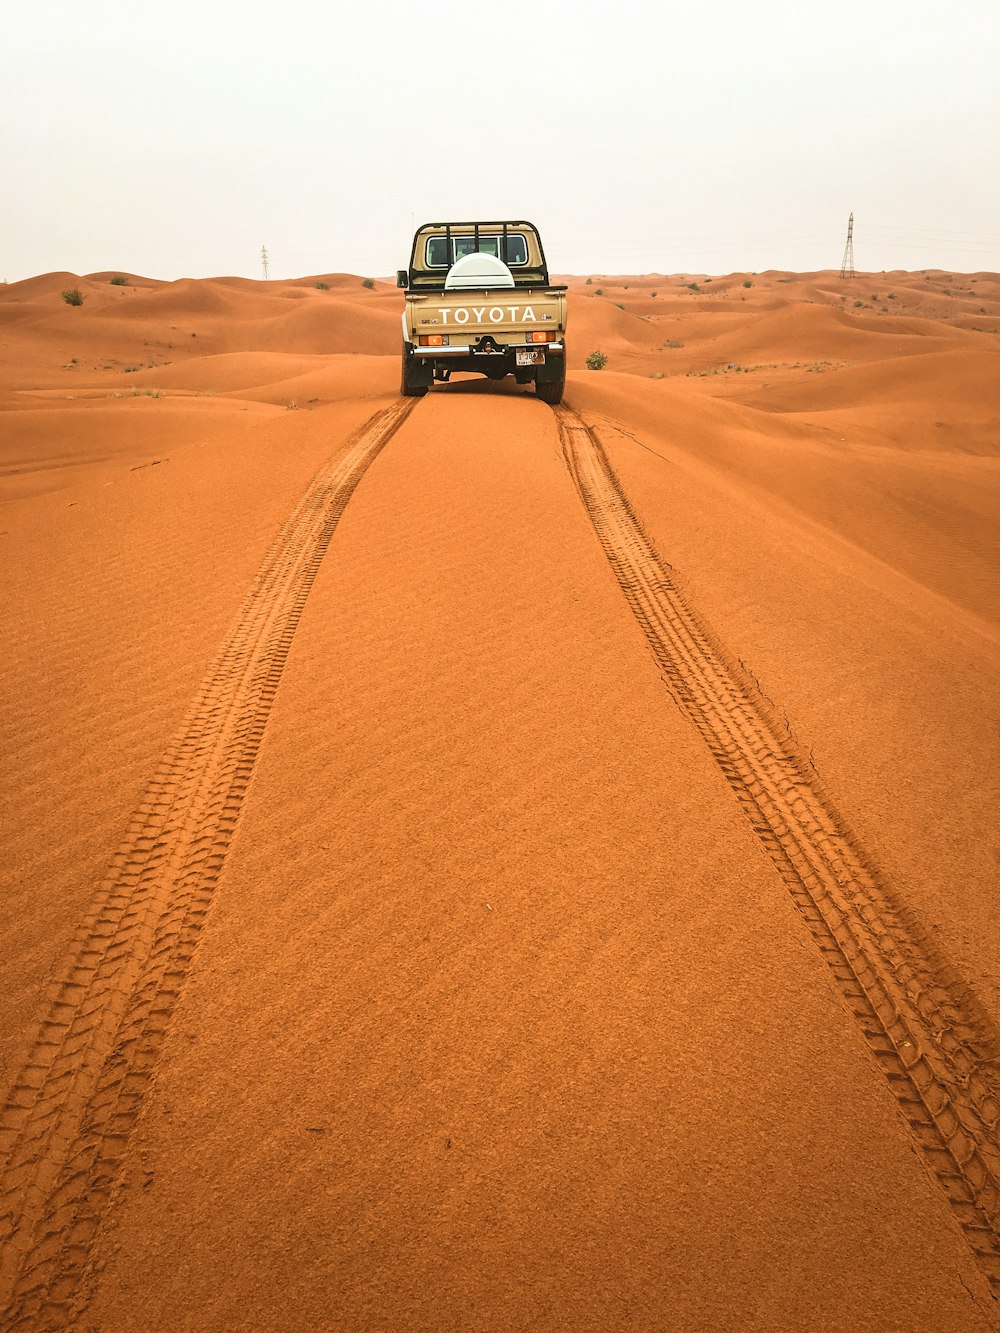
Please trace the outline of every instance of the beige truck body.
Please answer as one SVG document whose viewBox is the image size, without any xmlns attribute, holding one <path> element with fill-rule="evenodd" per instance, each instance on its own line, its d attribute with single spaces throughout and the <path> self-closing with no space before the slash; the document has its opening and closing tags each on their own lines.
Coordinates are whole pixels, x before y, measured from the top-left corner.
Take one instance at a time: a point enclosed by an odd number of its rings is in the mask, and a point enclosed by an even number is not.
<svg viewBox="0 0 1000 1333">
<path fill-rule="evenodd" d="M 436 381 L 447 382 L 453 370 L 470 371 L 499 380 L 510 374 L 520 383 L 534 383 L 539 396 L 552 403 L 560 402 L 565 376 L 566 287 L 551 285 L 538 230 L 526 222 L 425 224 L 415 234 L 409 269 L 400 271 L 397 280 L 406 290 L 402 324 L 403 352 L 401 391 L 408 396 L 424 393 Z"/>
</svg>

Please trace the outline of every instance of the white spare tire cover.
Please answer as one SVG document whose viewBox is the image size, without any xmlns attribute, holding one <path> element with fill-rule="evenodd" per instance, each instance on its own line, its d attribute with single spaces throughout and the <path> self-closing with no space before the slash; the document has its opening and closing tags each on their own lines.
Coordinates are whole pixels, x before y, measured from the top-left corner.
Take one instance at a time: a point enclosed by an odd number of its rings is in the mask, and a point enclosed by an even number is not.
<svg viewBox="0 0 1000 1333">
<path fill-rule="evenodd" d="M 445 290 L 461 289 L 514 288 L 514 278 L 509 268 L 497 257 L 479 252 L 469 254 L 456 261 L 447 274 L 445 281 Z"/>
</svg>

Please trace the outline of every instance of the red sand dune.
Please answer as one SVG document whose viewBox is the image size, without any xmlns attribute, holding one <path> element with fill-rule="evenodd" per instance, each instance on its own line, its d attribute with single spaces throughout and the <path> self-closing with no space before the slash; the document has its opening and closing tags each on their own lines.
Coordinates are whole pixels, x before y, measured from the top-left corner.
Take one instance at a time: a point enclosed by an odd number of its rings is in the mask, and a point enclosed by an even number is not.
<svg viewBox="0 0 1000 1333">
<path fill-rule="evenodd" d="M 343 273 L 269 284 L 234 278 L 170 283 L 55 273 L 0 288 L 0 542 L 4 543 L 3 893 L 0 897 L 0 1067 L 7 1091 L 0 1129 L 0 1321 L 5 1328 L 158 1329 L 988 1329 L 998 1327 L 997 1105 L 1000 925 L 996 909 L 1000 280 L 995 274 L 752 274 L 571 278 L 568 410 L 557 415 L 525 389 L 460 379 L 396 417 L 400 294 Z M 824 861 L 867 953 L 822 935 Z"/>
</svg>

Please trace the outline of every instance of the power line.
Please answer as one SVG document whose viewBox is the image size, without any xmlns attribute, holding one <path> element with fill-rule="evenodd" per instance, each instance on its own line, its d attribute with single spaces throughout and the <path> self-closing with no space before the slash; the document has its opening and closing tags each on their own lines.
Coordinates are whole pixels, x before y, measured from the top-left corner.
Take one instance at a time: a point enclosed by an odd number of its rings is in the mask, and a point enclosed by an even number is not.
<svg viewBox="0 0 1000 1333">
<path fill-rule="evenodd" d="M 699 233 L 654 237 L 633 236 L 627 241 L 606 242 L 597 236 L 579 239 L 553 233 L 547 236 L 550 246 L 573 250 L 599 248 L 602 253 L 631 253 L 696 249 L 701 253 L 747 247 L 749 232 Z M 1000 233 L 914 228 L 881 224 L 866 225 L 866 235 L 888 243 L 898 242 L 914 248 L 922 243 L 933 245 L 947 244 L 949 249 L 991 249 L 1000 242 Z M 752 238 L 754 245 L 769 244 L 795 245 L 811 243 L 829 245 L 835 234 L 829 229 L 790 228 L 783 231 L 754 232 Z"/>
<path fill-rule="evenodd" d="M 974 231 L 955 229 L 937 229 L 921 227 L 913 228 L 888 224 L 871 224 L 867 230 L 875 232 L 890 232 L 911 235 L 962 236 L 980 239 L 993 239 L 1000 240 L 1000 232 L 982 231 Z"/>
<path fill-rule="evenodd" d="M 598 243 L 604 248 L 675 248 L 679 245 L 708 243 L 712 245 L 746 244 L 747 231 L 724 233 L 709 233 L 703 232 L 654 237 L 633 236 L 629 241 L 618 241 L 609 246 L 598 237 L 582 241 L 570 241 L 557 234 L 546 236 L 550 243 L 579 245 L 583 244 Z M 780 232 L 754 233 L 754 240 L 759 241 L 814 240 L 821 241 L 828 240 L 833 233 L 831 229 L 794 228 Z"/>
<path fill-rule="evenodd" d="M 723 254 L 734 252 L 746 252 L 750 243 L 746 240 L 729 242 L 725 244 L 705 244 L 694 240 L 688 243 L 656 244 L 619 244 L 603 245 L 598 241 L 568 242 L 547 238 L 549 249 L 595 252 L 625 256 L 632 255 L 668 255 L 674 253 Z M 805 246 L 828 247 L 835 239 L 830 233 L 823 237 L 805 237 L 793 239 L 766 241 L 755 238 L 753 244 L 758 250 L 761 245 L 799 248 Z"/>
<path fill-rule="evenodd" d="M 871 244 L 883 250 L 909 250 L 926 251 L 940 245 L 940 249 L 946 253 L 974 254 L 995 253 L 999 247 L 995 245 L 972 246 L 958 245 L 952 243 L 940 243 L 933 241 L 898 241 L 891 238 L 875 237 Z"/>
</svg>

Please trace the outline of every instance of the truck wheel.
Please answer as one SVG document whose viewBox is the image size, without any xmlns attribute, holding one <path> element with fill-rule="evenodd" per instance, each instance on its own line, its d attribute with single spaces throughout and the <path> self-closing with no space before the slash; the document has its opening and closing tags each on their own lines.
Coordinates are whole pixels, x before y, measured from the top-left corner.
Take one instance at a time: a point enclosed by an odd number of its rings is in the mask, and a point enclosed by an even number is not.
<svg viewBox="0 0 1000 1333">
<path fill-rule="evenodd" d="M 414 397 L 424 396 L 428 391 L 428 387 L 424 385 L 418 385 L 413 382 L 412 369 L 412 357 L 405 344 L 402 349 L 401 370 L 401 381 L 400 390 L 401 396 Z"/>
<path fill-rule="evenodd" d="M 559 358 L 560 362 L 558 379 L 544 381 L 536 378 L 536 394 L 544 402 L 551 405 L 557 405 L 562 401 L 565 385 L 566 367 L 565 356 Z"/>
</svg>

